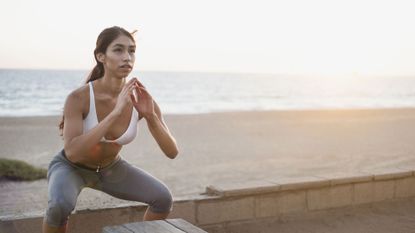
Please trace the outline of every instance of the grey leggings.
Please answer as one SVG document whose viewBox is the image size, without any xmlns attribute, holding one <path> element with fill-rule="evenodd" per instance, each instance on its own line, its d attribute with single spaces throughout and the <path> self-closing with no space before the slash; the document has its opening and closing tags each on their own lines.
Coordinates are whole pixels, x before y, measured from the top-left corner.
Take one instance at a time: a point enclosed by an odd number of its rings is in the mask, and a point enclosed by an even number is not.
<svg viewBox="0 0 415 233">
<path fill-rule="evenodd" d="M 49 165 L 48 174 L 48 207 L 45 215 L 45 219 L 49 226 L 59 227 L 65 224 L 69 216 L 74 209 L 78 195 L 84 187 L 88 187 L 102 191 L 108 194 L 121 199 L 142 202 L 150 205 L 150 210 L 155 213 L 165 213 L 171 211 L 172 207 L 172 195 L 168 188 L 159 180 L 142 170 L 130 164 L 121 158 L 97 172 L 94 170 L 78 166 L 67 159 L 63 150 L 53 158 Z"/>
</svg>

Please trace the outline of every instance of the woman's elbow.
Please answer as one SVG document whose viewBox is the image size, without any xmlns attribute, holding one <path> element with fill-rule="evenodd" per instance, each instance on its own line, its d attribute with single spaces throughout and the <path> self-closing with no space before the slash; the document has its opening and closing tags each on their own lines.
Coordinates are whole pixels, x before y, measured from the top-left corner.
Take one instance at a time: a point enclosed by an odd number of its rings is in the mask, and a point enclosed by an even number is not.
<svg viewBox="0 0 415 233">
<path fill-rule="evenodd" d="M 172 159 L 176 158 L 179 152 L 177 147 L 172 150 L 165 153 L 168 158 Z"/>
<path fill-rule="evenodd" d="M 64 151 L 65 155 L 69 160 L 73 162 L 77 162 L 78 160 L 77 156 L 75 155 L 77 154 L 75 148 L 72 147 L 74 146 L 64 146 Z"/>
<path fill-rule="evenodd" d="M 71 149 L 70 148 L 65 146 L 64 149 L 64 153 L 66 158 L 70 159 L 71 161 L 75 160 L 73 158 L 73 154 Z"/>
</svg>

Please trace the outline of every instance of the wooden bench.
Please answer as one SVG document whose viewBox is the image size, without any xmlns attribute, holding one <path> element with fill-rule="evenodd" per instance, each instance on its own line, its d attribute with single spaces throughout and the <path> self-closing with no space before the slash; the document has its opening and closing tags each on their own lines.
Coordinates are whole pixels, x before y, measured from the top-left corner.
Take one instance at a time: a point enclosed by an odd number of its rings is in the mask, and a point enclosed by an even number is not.
<svg viewBox="0 0 415 233">
<path fill-rule="evenodd" d="M 115 226 L 110 226 L 104 227 L 102 233 L 184 233 L 182 232 L 191 233 L 207 233 L 207 232 L 193 225 L 182 219 L 168 219 L 164 220 L 148 221 L 129 223 Z"/>
</svg>

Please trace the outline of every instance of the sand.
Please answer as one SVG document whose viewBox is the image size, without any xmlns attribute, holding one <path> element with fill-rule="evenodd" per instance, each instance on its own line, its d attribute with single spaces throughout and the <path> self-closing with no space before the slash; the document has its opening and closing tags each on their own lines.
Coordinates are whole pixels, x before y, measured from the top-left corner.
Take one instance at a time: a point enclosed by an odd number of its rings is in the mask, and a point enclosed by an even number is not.
<svg viewBox="0 0 415 233">
<path fill-rule="evenodd" d="M 121 153 L 124 158 L 147 171 L 163 181 L 170 187 L 175 198 L 204 192 L 206 186 L 220 182 L 228 182 L 279 177 L 326 174 L 333 172 L 344 172 L 349 173 L 367 171 L 377 171 L 404 166 L 411 166 L 415 168 L 415 109 L 364 109 L 360 110 L 326 110 L 237 112 L 185 115 L 166 115 L 165 120 L 176 139 L 181 153 L 173 161 L 164 156 L 151 136 L 144 121 L 139 124 L 139 134 L 135 141 L 122 149 Z M 46 168 L 52 157 L 62 148 L 63 142 L 60 138 L 57 128 L 59 117 L 28 117 L 24 118 L 0 118 L 0 157 L 20 159 L 37 166 Z M 26 212 L 43 212 L 47 203 L 47 185 L 45 180 L 31 182 L 0 182 L 0 215 L 8 215 Z M 102 193 L 89 189 L 84 189 L 78 200 L 77 209 L 108 207 L 128 202 L 116 199 Z"/>
</svg>

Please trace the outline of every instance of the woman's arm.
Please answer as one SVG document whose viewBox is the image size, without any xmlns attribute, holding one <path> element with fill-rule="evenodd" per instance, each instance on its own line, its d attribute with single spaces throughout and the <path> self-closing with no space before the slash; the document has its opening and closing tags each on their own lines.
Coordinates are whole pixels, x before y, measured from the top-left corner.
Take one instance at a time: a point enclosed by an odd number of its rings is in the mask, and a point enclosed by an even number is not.
<svg viewBox="0 0 415 233">
<path fill-rule="evenodd" d="M 76 162 L 82 161 L 86 155 L 94 154 L 95 148 L 101 139 L 119 116 L 121 112 L 113 111 L 98 124 L 87 133 L 83 134 L 82 102 L 81 93 L 73 92 L 67 98 L 64 109 L 64 130 L 63 128 L 64 146 L 65 154 L 71 161 Z"/>
<path fill-rule="evenodd" d="M 164 121 L 159 107 L 145 88 L 137 79 L 135 86 L 137 97 L 131 94 L 131 99 L 135 108 L 140 114 L 140 115 L 146 119 L 149 130 L 161 149 L 165 154 L 169 158 L 173 159 L 177 156 L 178 152 L 178 148 L 176 142 L 174 138 L 169 131 Z"/>
<path fill-rule="evenodd" d="M 177 156 L 178 152 L 178 148 L 176 142 L 174 138 L 171 134 L 166 124 L 165 124 L 159 107 L 155 101 L 153 101 L 154 103 L 154 114 L 149 115 L 151 116 L 146 117 L 147 124 L 150 131 L 153 136 L 157 142 L 162 151 L 166 154 L 165 155 L 172 159 L 173 159 Z"/>
</svg>

